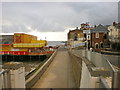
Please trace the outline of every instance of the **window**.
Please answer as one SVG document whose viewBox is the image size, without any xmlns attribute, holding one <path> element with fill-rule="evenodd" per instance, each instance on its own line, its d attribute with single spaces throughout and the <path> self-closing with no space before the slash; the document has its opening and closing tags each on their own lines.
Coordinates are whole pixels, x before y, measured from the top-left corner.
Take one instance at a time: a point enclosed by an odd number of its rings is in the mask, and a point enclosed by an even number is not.
<svg viewBox="0 0 120 90">
<path fill-rule="evenodd" d="M 107 39 L 107 34 L 104 34 L 104 39 Z"/>
<path fill-rule="evenodd" d="M 74 36 L 74 40 L 77 41 L 77 37 L 78 39 L 77 34 L 78 33 L 75 33 Z"/>
<path fill-rule="evenodd" d="M 90 40 L 90 35 L 87 35 L 87 40 Z"/>
<path fill-rule="evenodd" d="M 89 40 L 89 35 L 88 38 Z"/>
<path fill-rule="evenodd" d="M 96 38 L 99 38 L 99 33 L 96 33 Z"/>
<path fill-rule="evenodd" d="M 97 42 L 95 45 L 96 49 L 100 48 L 99 47 L 99 44 Z"/>
<path fill-rule="evenodd" d="M 86 38 L 86 34 L 84 34 L 84 38 Z"/>
<path fill-rule="evenodd" d="M 100 47 L 103 48 L 103 43 L 102 44 L 101 42 Z"/>
<path fill-rule="evenodd" d="M 81 35 L 80 36 L 80 32 L 78 35 L 79 39 Z"/>
</svg>

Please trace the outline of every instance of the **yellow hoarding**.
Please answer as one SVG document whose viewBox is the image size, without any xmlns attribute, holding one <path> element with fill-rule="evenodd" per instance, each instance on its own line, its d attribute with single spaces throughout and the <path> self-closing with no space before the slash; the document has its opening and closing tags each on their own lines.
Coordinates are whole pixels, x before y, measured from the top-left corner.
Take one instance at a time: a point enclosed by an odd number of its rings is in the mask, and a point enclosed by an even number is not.
<svg viewBox="0 0 120 90">
<path fill-rule="evenodd" d="M 44 47 L 45 45 L 45 43 L 17 43 L 13 44 L 14 49 L 15 48 L 20 47 L 25 48 L 29 48 L 40 47 Z"/>
</svg>

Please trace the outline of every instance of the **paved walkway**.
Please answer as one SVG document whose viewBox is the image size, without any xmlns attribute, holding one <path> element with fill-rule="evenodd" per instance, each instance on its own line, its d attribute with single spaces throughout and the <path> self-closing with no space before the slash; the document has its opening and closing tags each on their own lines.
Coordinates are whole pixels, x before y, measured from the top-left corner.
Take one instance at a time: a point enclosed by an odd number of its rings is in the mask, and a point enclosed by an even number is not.
<svg viewBox="0 0 120 90">
<path fill-rule="evenodd" d="M 71 63 L 69 55 L 67 51 L 68 50 L 66 50 L 62 48 L 61 47 L 58 51 L 58 52 L 52 63 L 51 63 L 49 67 L 43 75 L 33 87 L 34 88 L 76 88 L 75 84 L 75 80 L 74 80 L 72 71 L 71 67 Z"/>
</svg>

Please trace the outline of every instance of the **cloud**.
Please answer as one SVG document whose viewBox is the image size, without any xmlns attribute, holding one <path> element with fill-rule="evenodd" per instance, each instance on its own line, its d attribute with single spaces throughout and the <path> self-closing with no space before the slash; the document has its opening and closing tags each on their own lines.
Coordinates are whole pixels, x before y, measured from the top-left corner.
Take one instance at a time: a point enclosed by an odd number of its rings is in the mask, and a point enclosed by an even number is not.
<svg viewBox="0 0 120 90">
<path fill-rule="evenodd" d="M 84 22 L 90 22 L 91 25 L 98 24 L 110 24 L 114 21 L 117 21 L 118 19 L 118 3 L 116 2 L 3 2 L 2 5 L 2 30 L 4 33 L 21 32 L 26 32 L 28 33 L 33 31 L 42 32 L 64 32 L 65 30 L 65 29 L 77 27 L 80 27 L 80 24 Z"/>
<path fill-rule="evenodd" d="M 2 0 L 0 1 L 7 2 L 118 2 L 120 0 L 56 0 L 58 1 L 54 0 Z"/>
<path fill-rule="evenodd" d="M 118 22 L 120 22 L 120 0 L 118 3 Z"/>
</svg>

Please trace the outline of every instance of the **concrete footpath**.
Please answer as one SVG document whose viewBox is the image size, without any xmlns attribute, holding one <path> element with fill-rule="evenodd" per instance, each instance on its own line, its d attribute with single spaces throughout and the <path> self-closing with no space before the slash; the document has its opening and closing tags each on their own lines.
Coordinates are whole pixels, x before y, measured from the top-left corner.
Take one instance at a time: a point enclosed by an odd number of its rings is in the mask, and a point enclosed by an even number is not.
<svg viewBox="0 0 120 90">
<path fill-rule="evenodd" d="M 38 81 L 33 87 L 34 88 L 76 88 L 75 80 L 74 79 L 71 65 L 71 61 L 68 53 L 66 49 L 60 48 L 59 48 L 58 52 L 53 61 L 50 65 L 49 67 Z"/>
</svg>

